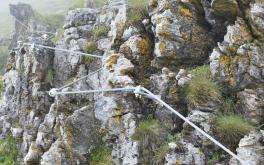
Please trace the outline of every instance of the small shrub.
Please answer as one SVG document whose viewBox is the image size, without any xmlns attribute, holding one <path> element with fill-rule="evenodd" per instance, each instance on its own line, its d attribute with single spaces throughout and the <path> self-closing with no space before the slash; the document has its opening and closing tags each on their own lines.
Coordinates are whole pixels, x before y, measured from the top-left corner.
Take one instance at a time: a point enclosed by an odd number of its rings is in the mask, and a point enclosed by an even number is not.
<svg viewBox="0 0 264 165">
<path fill-rule="evenodd" d="M 94 31 L 93 29 L 93 34 L 95 38 L 96 39 L 101 38 L 99 37 L 106 36 L 107 35 L 108 29 L 106 26 L 102 25 L 95 27 Z"/>
<path fill-rule="evenodd" d="M 108 165 L 112 164 L 112 158 L 111 149 L 105 144 L 107 143 L 101 142 L 101 144 L 91 152 L 89 160 L 89 164 L 94 165 Z"/>
<path fill-rule="evenodd" d="M 230 114 L 228 115 L 223 115 L 218 117 L 216 123 L 216 128 L 215 128 L 217 136 L 219 137 L 222 142 L 234 150 L 237 146 L 241 138 L 242 138 L 254 128 L 251 124 L 250 124 L 242 117 L 238 115 Z"/>
<path fill-rule="evenodd" d="M 92 53 L 97 50 L 97 46 L 96 42 L 92 41 L 90 42 L 88 42 L 85 46 L 84 51 L 87 53 Z"/>
<path fill-rule="evenodd" d="M 198 67 L 191 71 L 189 72 L 191 73 L 193 77 L 192 79 L 187 85 L 184 90 L 188 101 L 189 105 L 194 106 L 203 105 L 209 102 L 219 102 L 221 99 L 221 95 L 220 88 L 216 82 L 214 82 L 211 76 L 210 70 L 208 66 L 200 66 L 202 67 Z"/>
<path fill-rule="evenodd" d="M 13 165 L 17 164 L 17 157 L 18 153 L 16 143 L 14 139 L 11 135 L 9 135 L 3 139 L 0 140 L 0 164 L 7 165 Z"/>
</svg>

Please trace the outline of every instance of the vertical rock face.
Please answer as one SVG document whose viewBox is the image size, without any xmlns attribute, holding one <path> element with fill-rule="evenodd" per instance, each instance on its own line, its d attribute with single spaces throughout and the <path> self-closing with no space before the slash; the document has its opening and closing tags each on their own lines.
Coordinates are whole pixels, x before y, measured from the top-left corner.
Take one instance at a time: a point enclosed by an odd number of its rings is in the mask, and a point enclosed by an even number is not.
<svg viewBox="0 0 264 165">
<path fill-rule="evenodd" d="M 47 34 L 41 35 L 37 30 L 47 31 L 53 28 L 38 21 L 31 7 L 25 4 L 10 5 L 11 14 L 28 28 L 16 22 L 16 28 L 11 45 L 12 49 L 4 77 L 4 92 L 0 108 L 0 132 L 3 137 L 11 132 L 17 143 L 19 154 L 18 158 L 20 164 L 65 165 L 93 164 L 92 159 L 104 143 L 111 151 L 99 156 L 102 160 L 96 161 L 98 165 L 106 157 L 106 164 L 127 165 L 152 163 L 169 165 L 182 164 L 192 164 L 203 165 L 212 163 L 229 164 L 239 164 L 236 160 L 224 153 L 209 140 L 188 124 L 151 99 L 136 98 L 133 92 L 111 92 L 84 94 L 59 95 L 54 98 L 50 97 L 46 92 L 53 88 L 59 88 L 68 85 L 59 91 L 80 91 L 96 89 L 126 88 L 141 85 L 147 88 L 207 133 L 214 136 L 214 128 L 218 113 L 225 104 L 220 100 L 209 99 L 206 103 L 188 107 L 188 99 L 184 93 L 185 87 L 195 78 L 187 71 L 198 65 L 209 64 L 213 77 L 223 86 L 224 97 L 229 96 L 236 98 L 234 109 L 252 123 L 259 127 L 263 122 L 263 86 L 264 80 L 263 31 L 263 0 L 231 0 L 227 1 L 219 0 L 150 0 L 144 15 L 135 22 L 131 21 L 137 13 L 133 13 L 135 9 L 131 7 L 132 1 L 124 0 L 109 0 L 102 8 L 92 9 L 96 1 L 88 0 L 85 8 L 70 10 L 66 17 L 63 34 L 57 43 L 53 43 Z M 250 164 L 263 165 L 263 132 L 255 130 L 241 140 L 237 149 L 237 155 Z M 143 129 L 139 125 L 150 117 L 159 121 L 169 133 L 160 146 L 150 139 L 152 143 L 146 149 L 142 148 L 149 131 L 158 131 L 159 128 Z M 26 47 L 22 42 L 27 42 L 96 55 L 98 59 L 75 53 L 69 53 L 36 47 Z M 148 150 L 154 153 L 148 163 L 144 157 Z M 91 73 L 89 77 L 70 85 L 67 84 Z M 135 135 L 142 130 L 143 140 L 135 140 Z M 220 156 L 214 157 L 217 152 Z"/>
<path fill-rule="evenodd" d="M 194 5 L 188 2 L 174 2 L 167 0 L 160 1 L 151 1 L 151 20 L 153 24 L 153 30 L 155 33 L 156 40 L 154 53 L 157 61 L 157 66 L 160 62 L 162 66 L 166 66 L 175 67 L 181 65 L 200 64 L 204 62 L 207 58 L 208 54 L 211 50 L 214 43 L 212 35 L 210 35 L 208 27 L 206 27 L 206 21 L 203 17 L 199 10 L 202 6 L 200 4 Z"/>
</svg>

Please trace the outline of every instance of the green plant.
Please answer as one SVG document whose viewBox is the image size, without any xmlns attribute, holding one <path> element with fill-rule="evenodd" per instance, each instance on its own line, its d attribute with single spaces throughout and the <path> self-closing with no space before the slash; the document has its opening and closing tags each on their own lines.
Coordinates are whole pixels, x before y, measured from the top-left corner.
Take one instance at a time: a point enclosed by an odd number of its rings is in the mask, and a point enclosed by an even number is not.
<svg viewBox="0 0 264 165">
<path fill-rule="evenodd" d="M 53 71 L 51 67 L 50 69 L 48 69 L 45 79 L 47 82 L 51 82 L 53 79 Z"/>
<path fill-rule="evenodd" d="M 84 64 L 88 65 L 92 63 L 94 60 L 94 58 L 93 57 L 85 56 L 84 59 Z"/>
<path fill-rule="evenodd" d="M 106 36 L 108 31 L 108 28 L 106 26 L 102 25 L 95 27 L 93 31 L 93 34 L 95 38 L 96 39 L 100 38 L 98 37 Z"/>
<path fill-rule="evenodd" d="M 112 164 L 112 159 L 111 150 L 107 145 L 106 143 L 102 142 L 101 143 L 101 144 L 93 150 L 92 151 L 90 155 L 89 162 L 89 164 L 94 165 L 108 165 Z"/>
<path fill-rule="evenodd" d="M 4 81 L 3 83 L 3 79 L 4 78 L 0 77 L 0 99 L 2 97 L 2 93 L 3 87 L 4 83 L 3 85 Z"/>
<path fill-rule="evenodd" d="M 3 74 L 4 73 L 4 69 L 6 64 L 9 53 L 8 52 L 8 46 L 0 46 L 0 74 Z"/>
<path fill-rule="evenodd" d="M 147 119 L 140 122 L 139 123 L 132 138 L 133 138 L 133 140 L 139 141 L 141 144 L 139 149 L 141 153 L 142 157 L 142 163 L 145 164 L 154 164 L 159 162 L 163 162 L 164 159 L 168 148 L 167 147 L 168 145 L 170 132 L 165 128 L 162 125 L 159 121 L 159 120 L 155 119 L 151 118 L 153 119 Z"/>
<path fill-rule="evenodd" d="M 233 114 L 229 114 L 227 115 L 222 115 L 218 117 L 216 122 L 216 126 L 215 130 L 217 135 L 223 143 L 230 147 L 230 148 L 235 149 L 237 146 L 241 138 L 242 138 L 248 133 L 255 128 L 242 117 L 238 115 Z"/>
<path fill-rule="evenodd" d="M 16 143 L 14 138 L 10 135 L 9 135 L 3 139 L 0 140 L 0 164 L 7 165 L 16 165 L 17 163 L 17 157 L 18 153 Z"/>
<path fill-rule="evenodd" d="M 200 66 L 190 71 L 193 77 L 186 86 L 185 85 L 184 91 L 186 95 L 188 103 L 192 106 L 196 106 L 205 104 L 209 102 L 219 102 L 221 99 L 221 95 L 220 88 L 216 82 L 212 79 L 210 71 L 209 66 Z"/>
<path fill-rule="evenodd" d="M 214 152 L 212 156 L 210 158 L 207 163 L 209 165 L 214 165 L 214 164 L 219 162 L 220 158 L 220 153 L 218 152 Z"/>
<path fill-rule="evenodd" d="M 129 3 L 129 8 L 130 6 L 127 16 L 127 20 L 126 25 L 129 26 L 134 24 L 140 21 L 145 17 L 148 15 L 147 7 L 148 3 L 148 0 L 130 0 Z"/>
<path fill-rule="evenodd" d="M 87 42 L 85 46 L 84 51 L 87 53 L 93 53 L 95 50 L 96 52 L 97 46 L 96 42 L 92 41 L 91 42 Z"/>
<path fill-rule="evenodd" d="M 166 156 L 169 150 L 169 146 L 168 144 L 164 144 L 162 145 L 157 149 L 155 150 L 155 154 L 154 158 L 155 164 L 162 164 L 163 162 L 163 160 Z"/>
<path fill-rule="evenodd" d="M 223 108 L 223 112 L 228 113 L 230 113 L 234 111 L 235 105 L 234 100 L 232 98 L 228 97 L 226 99 L 225 97 Z"/>
</svg>

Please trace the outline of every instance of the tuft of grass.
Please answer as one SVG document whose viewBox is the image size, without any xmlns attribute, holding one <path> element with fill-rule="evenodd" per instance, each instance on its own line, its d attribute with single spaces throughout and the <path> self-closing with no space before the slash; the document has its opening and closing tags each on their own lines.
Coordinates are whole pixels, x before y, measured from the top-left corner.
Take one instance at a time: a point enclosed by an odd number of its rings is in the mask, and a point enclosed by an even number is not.
<svg viewBox="0 0 264 165">
<path fill-rule="evenodd" d="M 85 52 L 90 54 L 91 53 L 95 52 L 97 50 L 97 46 L 96 42 L 92 41 L 88 42 L 87 42 L 84 48 L 84 50 Z"/>
<path fill-rule="evenodd" d="M 164 144 L 158 148 L 155 152 L 155 154 L 154 158 L 155 164 L 163 164 L 163 161 L 166 156 L 168 153 L 169 149 L 169 145 L 168 144 Z"/>
<path fill-rule="evenodd" d="M 108 32 L 108 28 L 106 26 L 102 25 L 95 27 L 93 31 L 94 38 L 97 39 L 103 36 L 106 36 Z"/>
<path fill-rule="evenodd" d="M 10 135 L 9 135 L 3 139 L 0 140 L 0 164 L 7 165 L 15 165 L 19 162 L 17 162 L 17 157 L 18 153 L 16 143 L 14 138 Z"/>
<path fill-rule="evenodd" d="M 148 15 L 147 4 L 148 6 L 148 0 L 130 0 L 129 3 L 129 10 L 127 14 L 127 19 L 128 17 L 126 24 L 126 26 L 130 26 L 137 23 L 142 20 L 142 19 Z"/>
<path fill-rule="evenodd" d="M 216 126 L 215 130 L 217 135 L 223 143 L 230 147 L 231 149 L 235 150 L 241 138 L 242 138 L 252 130 L 255 128 L 249 123 L 241 116 L 233 114 L 228 114 L 230 115 L 222 115 L 218 117 L 216 122 Z"/>
<path fill-rule="evenodd" d="M 186 95 L 187 99 L 188 102 L 190 106 L 194 106 L 203 105 L 209 102 L 219 102 L 221 99 L 221 95 L 220 88 L 216 82 L 215 83 L 211 75 L 209 66 L 200 66 L 190 71 L 193 77 L 191 81 L 186 85 L 184 91 Z"/>
<path fill-rule="evenodd" d="M 135 134 L 132 136 L 133 140 L 139 141 L 141 144 L 139 149 L 142 156 L 141 158 L 142 164 L 155 164 L 163 162 L 165 157 L 168 150 L 168 143 L 171 139 L 170 138 L 171 135 L 169 131 L 165 129 L 159 121 L 160 120 L 154 119 L 147 119 L 140 122 L 139 123 L 135 131 Z"/>
<path fill-rule="evenodd" d="M 91 152 L 89 160 L 89 164 L 94 165 L 108 165 L 112 164 L 112 157 L 111 150 L 107 145 L 105 142 L 101 142 L 101 144 Z"/>
</svg>

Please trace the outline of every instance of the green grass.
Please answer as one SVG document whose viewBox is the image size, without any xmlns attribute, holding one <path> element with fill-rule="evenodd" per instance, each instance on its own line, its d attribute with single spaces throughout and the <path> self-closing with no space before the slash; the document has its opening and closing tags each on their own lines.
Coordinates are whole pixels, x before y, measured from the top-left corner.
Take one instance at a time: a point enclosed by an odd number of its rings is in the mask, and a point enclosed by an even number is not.
<svg viewBox="0 0 264 165">
<path fill-rule="evenodd" d="M 5 165 L 15 165 L 19 162 L 17 162 L 17 157 L 18 153 L 15 140 L 14 139 L 11 135 L 8 135 L 8 136 L 1 140 L 0 141 L 0 164 Z"/>
<path fill-rule="evenodd" d="M 210 158 L 207 163 L 209 165 L 214 165 L 219 162 L 220 158 L 220 153 L 216 152 L 214 152 L 212 156 Z"/>
<path fill-rule="evenodd" d="M 129 10 L 127 16 L 128 20 L 127 18 L 126 26 L 130 26 L 135 24 L 139 22 L 145 17 L 148 15 L 147 7 L 148 3 L 148 0 L 130 0 L 129 3 Z"/>
<path fill-rule="evenodd" d="M 3 79 L 0 75 L 0 100 L 2 96 L 3 86 L 4 84 Z"/>
<path fill-rule="evenodd" d="M 94 38 L 97 40 L 99 38 L 103 36 L 106 36 L 108 32 L 108 28 L 106 26 L 102 25 L 95 27 L 93 31 Z"/>
<path fill-rule="evenodd" d="M 139 123 L 132 138 L 140 143 L 140 148 L 139 148 L 141 155 L 142 162 L 140 163 L 147 164 L 155 164 L 163 162 L 166 154 L 168 150 L 168 143 L 173 139 L 169 138 L 172 136 L 168 130 L 162 126 L 162 124 L 156 119 L 147 119 L 140 122 Z"/>
<path fill-rule="evenodd" d="M 52 82 L 53 78 L 53 69 L 51 68 L 49 68 L 46 74 L 45 79 L 46 82 Z"/>
<path fill-rule="evenodd" d="M 227 115 L 222 115 L 217 118 L 215 130 L 218 137 L 219 137 L 221 142 L 222 142 L 229 147 L 234 150 L 237 146 L 241 138 L 242 138 L 248 133 L 255 128 L 242 117 L 238 115 L 233 114 L 229 114 Z"/>
<path fill-rule="evenodd" d="M 7 46 L 0 46 L 0 74 L 3 74 L 5 69 L 5 67 L 9 53 L 8 48 Z"/>
<path fill-rule="evenodd" d="M 112 163 L 112 158 L 111 149 L 105 144 L 107 143 L 102 142 L 101 143 L 98 147 L 93 150 L 92 151 L 89 158 L 89 164 L 94 165 L 111 165 Z"/>
<path fill-rule="evenodd" d="M 97 46 L 96 42 L 92 41 L 88 42 L 87 42 L 84 48 L 84 52 L 90 54 L 96 51 L 97 50 Z"/>
<path fill-rule="evenodd" d="M 194 69 L 190 71 L 193 77 L 191 81 L 185 86 L 184 91 L 185 92 L 188 103 L 191 106 L 196 106 L 203 105 L 209 102 L 219 102 L 221 99 L 221 92 L 220 88 L 216 82 L 215 83 L 211 75 L 209 66 L 202 66 Z"/>
</svg>

